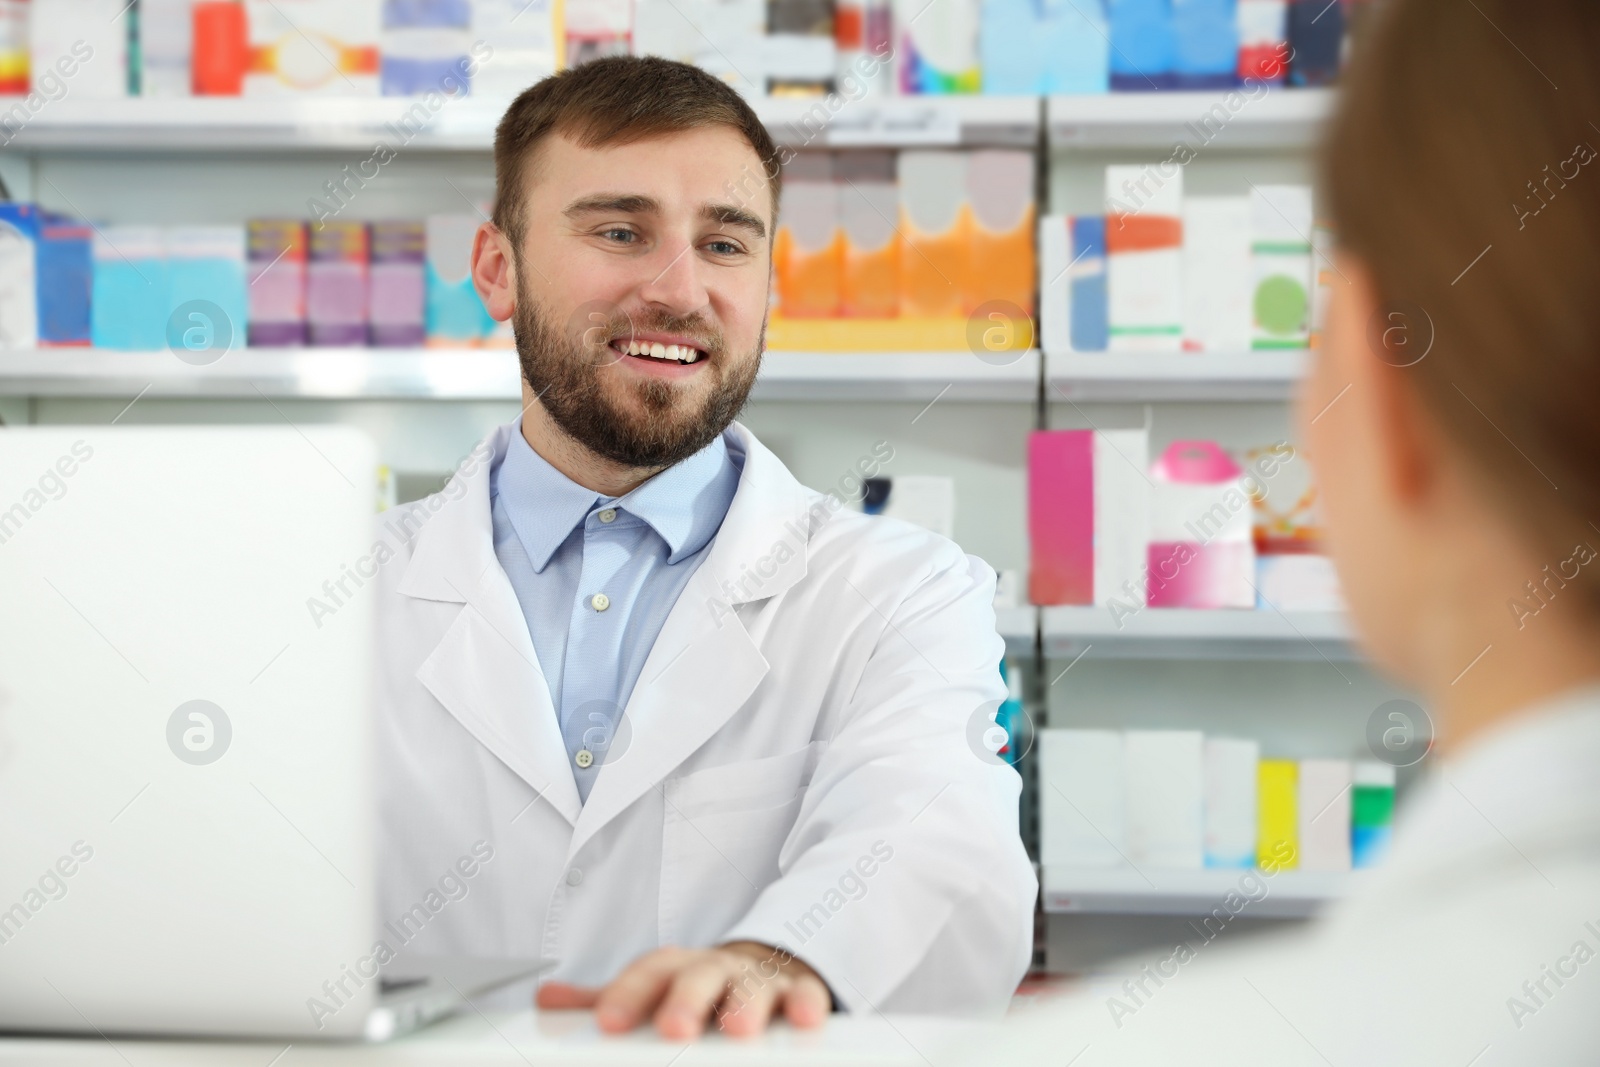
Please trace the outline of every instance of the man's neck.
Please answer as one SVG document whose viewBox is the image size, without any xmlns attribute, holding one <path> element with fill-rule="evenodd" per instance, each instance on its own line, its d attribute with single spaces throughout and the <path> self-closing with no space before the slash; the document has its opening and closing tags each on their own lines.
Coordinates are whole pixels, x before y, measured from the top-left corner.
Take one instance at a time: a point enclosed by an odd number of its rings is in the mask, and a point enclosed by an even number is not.
<svg viewBox="0 0 1600 1067">
<path fill-rule="evenodd" d="M 663 468 L 640 468 L 623 465 L 597 455 L 564 432 L 532 397 L 525 395 L 521 426 L 522 435 L 532 449 L 555 469 L 577 484 L 608 497 L 621 497 L 657 473 Z"/>
</svg>

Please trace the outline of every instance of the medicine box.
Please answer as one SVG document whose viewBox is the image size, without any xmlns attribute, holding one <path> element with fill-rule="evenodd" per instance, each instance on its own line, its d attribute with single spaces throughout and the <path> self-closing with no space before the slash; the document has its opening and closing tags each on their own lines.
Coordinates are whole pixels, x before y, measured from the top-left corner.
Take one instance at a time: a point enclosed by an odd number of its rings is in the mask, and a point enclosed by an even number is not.
<svg viewBox="0 0 1600 1067">
<path fill-rule="evenodd" d="M 1182 297 L 1183 254 L 1182 171 L 1174 164 L 1133 166 L 1113 165 L 1106 169 L 1105 190 L 1109 347 L 1116 350 L 1151 351 L 1177 351 L 1181 348 L 1184 307 Z"/>
</svg>

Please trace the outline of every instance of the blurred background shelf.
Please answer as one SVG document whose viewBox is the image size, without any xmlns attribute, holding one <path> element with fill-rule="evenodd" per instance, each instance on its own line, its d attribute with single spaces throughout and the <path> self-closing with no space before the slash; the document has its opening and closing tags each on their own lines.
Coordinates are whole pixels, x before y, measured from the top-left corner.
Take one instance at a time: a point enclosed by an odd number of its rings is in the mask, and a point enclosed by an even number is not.
<svg viewBox="0 0 1600 1067">
<path fill-rule="evenodd" d="M 1198 153 L 1212 147 L 1292 149 L 1310 147 L 1334 104 L 1334 89 L 1270 89 L 1251 97 L 1220 92 L 1138 92 L 1056 97 L 956 95 L 845 101 L 833 112 L 820 99 L 768 97 L 753 102 L 776 142 L 792 147 L 900 147 L 942 145 L 1033 147 L 1043 121 L 1052 147 L 1169 149 L 1182 142 Z M 7 149 L 108 151 L 199 150 L 371 151 L 376 138 L 395 148 L 483 152 L 492 148 L 494 130 L 508 101 L 494 97 L 448 99 L 435 111 L 417 99 L 398 97 L 335 97 L 291 99 L 209 97 L 78 100 L 69 97 L 49 103 L 18 128 Z M 16 102 L 15 97 L 0 97 L 0 113 Z"/>
<path fill-rule="evenodd" d="M 1074 658 L 1091 645 L 1093 657 L 1124 659 L 1185 659 L 1350 660 L 1358 658 L 1342 613 L 1233 609 L 1208 610 L 1144 608 L 1116 619 L 1108 607 L 1053 606 L 1042 608 L 1042 637 L 1046 657 Z"/>
<path fill-rule="evenodd" d="M 1187 353 L 1179 354 L 1126 352 L 1046 353 L 1047 399 L 1120 402 L 1201 401 L 1289 401 L 1309 363 L 1307 351 L 1266 351 L 1238 353 Z"/>
<path fill-rule="evenodd" d="M 1118 93 L 1078 96 L 1055 96 L 1047 99 L 1047 127 L 1052 148 L 1140 148 L 1171 151 L 1176 145 L 1187 144 L 1197 155 L 1213 147 L 1282 149 L 1312 146 L 1335 100 L 1335 89 L 1271 89 L 1248 96 L 1242 91 Z"/>
<path fill-rule="evenodd" d="M 401 97 L 328 97 L 282 99 L 234 97 L 140 97 L 88 100 L 63 99 L 51 102 L 24 124 L 7 147 L 15 150 L 154 151 L 160 150 L 226 152 L 248 150 L 339 151 L 371 152 L 376 140 L 383 139 L 392 149 L 416 148 L 457 151 L 488 151 L 492 146 L 494 129 L 505 108 L 506 100 L 474 97 L 446 101 L 434 112 L 419 100 Z M 0 97 L 0 113 L 15 99 Z"/>
<path fill-rule="evenodd" d="M 1001 365 L 985 362 L 969 352 L 841 353 L 767 352 L 763 359 L 763 368 L 753 396 L 765 400 L 893 400 L 931 404 L 936 400 L 1035 402 L 1037 395 L 1041 359 L 1037 349 L 1008 354 L 1014 360 Z"/>
<path fill-rule="evenodd" d="M 60 348 L 0 352 L 0 395 L 63 397 L 131 397 L 138 395 L 197 398 L 254 397 L 329 399 L 515 400 L 521 397 L 516 353 L 507 349 L 457 349 L 391 350 L 320 348 L 238 350 L 205 367 L 187 364 L 168 352 L 134 352 Z M 1033 402 L 1037 393 L 1040 359 L 1037 351 L 1026 351 L 1009 365 L 995 366 L 966 353 L 826 353 L 768 352 L 753 394 L 758 400 L 858 400 L 930 403 L 940 400 Z"/>
<path fill-rule="evenodd" d="M 846 101 L 832 113 L 820 99 L 768 97 L 754 102 L 755 108 L 777 143 L 793 147 L 913 147 L 921 145 L 948 145 L 1033 148 L 1042 119 L 1041 99 L 1031 96 L 952 95 L 916 96 Z"/>
<path fill-rule="evenodd" d="M 380 139 L 394 150 L 486 152 L 492 149 L 494 130 L 509 101 L 493 97 L 448 99 L 435 111 L 418 99 L 398 97 L 277 99 L 238 97 L 139 98 L 76 100 L 69 97 L 50 102 L 23 125 L 6 148 L 23 151 L 236 151 L 267 150 L 371 152 Z M 1039 98 L 971 95 L 847 101 L 832 112 L 821 99 L 763 98 L 753 103 L 777 143 L 793 147 L 894 147 L 940 145 L 1033 147 L 1038 135 L 1043 107 Z M 17 97 L 0 97 L 0 114 L 17 102 Z"/>
<path fill-rule="evenodd" d="M 1133 867 L 1095 868 L 1046 866 L 1041 874 L 1044 911 L 1054 913 L 1207 916 L 1231 893 L 1257 896 L 1238 913 L 1241 918 L 1303 918 L 1347 893 L 1356 873 L 1283 870 L 1273 875 L 1242 869 L 1206 869 L 1184 870 Z"/>
<path fill-rule="evenodd" d="M 0 352 L 0 394 L 54 397 L 130 397 L 142 392 L 151 397 L 207 398 L 250 397 L 340 399 L 516 400 L 520 395 L 518 362 L 513 350 L 451 349 L 373 351 L 366 349 L 314 348 L 235 350 L 208 366 L 186 364 L 168 351 L 134 352 L 73 348 L 32 350 Z"/>
<path fill-rule="evenodd" d="M 1024 657 L 1034 656 L 1039 609 L 1031 605 L 996 607 L 996 628 L 1005 641 L 1008 655 Z"/>
</svg>

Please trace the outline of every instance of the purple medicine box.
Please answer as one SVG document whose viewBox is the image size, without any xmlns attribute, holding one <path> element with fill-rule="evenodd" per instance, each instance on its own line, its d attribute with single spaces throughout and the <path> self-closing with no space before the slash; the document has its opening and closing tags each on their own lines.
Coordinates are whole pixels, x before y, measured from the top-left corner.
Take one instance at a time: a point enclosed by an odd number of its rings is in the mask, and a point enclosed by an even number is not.
<svg viewBox="0 0 1600 1067">
<path fill-rule="evenodd" d="M 322 346 L 363 346 L 367 345 L 369 232 L 366 223 L 328 221 L 310 227 L 310 263 L 308 268 L 307 311 L 310 344 Z"/>
<path fill-rule="evenodd" d="M 425 341 L 425 279 L 424 275 L 425 229 L 422 220 L 376 221 L 371 228 L 370 305 L 369 337 L 371 345 L 389 347 L 421 347 Z"/>
<path fill-rule="evenodd" d="M 248 345 L 257 347 L 300 346 L 306 343 L 307 225 L 300 220 L 251 220 L 247 226 L 248 326 Z"/>
</svg>

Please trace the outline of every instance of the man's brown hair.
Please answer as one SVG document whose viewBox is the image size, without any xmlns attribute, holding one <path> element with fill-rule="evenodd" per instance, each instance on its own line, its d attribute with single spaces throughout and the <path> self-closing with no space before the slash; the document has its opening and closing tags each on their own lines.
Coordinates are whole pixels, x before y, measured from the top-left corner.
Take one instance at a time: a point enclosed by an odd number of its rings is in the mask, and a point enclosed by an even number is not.
<svg viewBox="0 0 1600 1067">
<path fill-rule="evenodd" d="M 742 134 L 761 161 L 761 172 L 742 176 L 738 187 L 729 191 L 734 198 L 753 195 L 763 182 L 770 188 L 775 215 L 781 182 L 778 152 L 767 130 L 748 103 L 726 83 L 696 67 L 654 57 L 615 56 L 598 59 L 561 72 L 526 89 L 509 106 L 497 127 L 494 149 L 497 190 L 493 222 L 519 248 L 522 236 L 523 180 L 541 142 L 552 134 L 561 134 L 587 149 L 624 144 L 660 135 L 708 127 L 728 127 Z"/>
<path fill-rule="evenodd" d="M 1382 320 L 1367 334 L 1375 356 L 1396 364 L 1433 420 L 1494 487 L 1531 545 L 1559 570 L 1579 541 L 1600 547 L 1600 229 L 1600 5 L 1592 0 L 1390 0 L 1375 16 L 1371 34 L 1357 40 L 1324 151 L 1324 185 L 1340 241 L 1372 274 Z M 1430 322 L 1435 339 L 1427 357 L 1406 367 L 1383 351 L 1383 326 L 1404 321 L 1418 355 Z M 1584 567 L 1579 583 L 1592 606 L 1600 607 L 1599 563 Z"/>
</svg>

